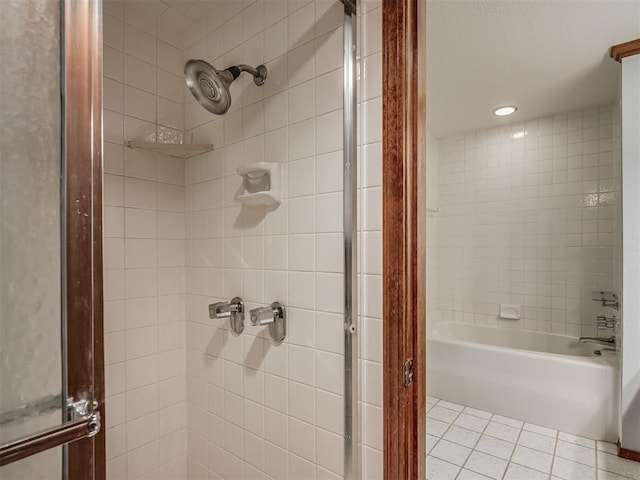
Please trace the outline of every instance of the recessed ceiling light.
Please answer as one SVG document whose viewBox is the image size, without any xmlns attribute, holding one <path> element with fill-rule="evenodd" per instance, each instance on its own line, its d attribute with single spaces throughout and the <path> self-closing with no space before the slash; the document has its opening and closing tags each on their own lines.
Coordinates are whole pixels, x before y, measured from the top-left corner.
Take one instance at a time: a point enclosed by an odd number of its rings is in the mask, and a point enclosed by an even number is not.
<svg viewBox="0 0 640 480">
<path fill-rule="evenodd" d="M 516 110 L 517 112 L 517 107 L 515 106 L 502 106 L 497 108 L 493 111 L 494 115 L 499 116 L 507 116 L 513 114 Z"/>
</svg>

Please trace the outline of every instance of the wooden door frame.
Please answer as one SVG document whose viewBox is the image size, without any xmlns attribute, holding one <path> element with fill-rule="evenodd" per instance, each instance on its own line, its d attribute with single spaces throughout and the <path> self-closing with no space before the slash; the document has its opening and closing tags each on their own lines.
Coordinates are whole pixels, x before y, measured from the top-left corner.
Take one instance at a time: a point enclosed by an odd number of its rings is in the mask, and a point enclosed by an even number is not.
<svg viewBox="0 0 640 480">
<path fill-rule="evenodd" d="M 426 2 L 422 0 L 382 0 L 383 115 L 383 353 L 384 479 L 426 479 L 426 414 L 425 257 L 425 216 L 426 67 Z M 403 366 L 407 360 L 413 360 L 413 383 L 404 386 Z"/>
<path fill-rule="evenodd" d="M 77 400 L 83 398 L 96 402 L 95 410 L 100 411 L 102 427 L 97 435 L 67 444 L 67 478 L 71 480 L 102 480 L 106 478 L 104 380 L 103 281 L 102 244 L 102 14 L 100 0 L 64 0 L 63 62 L 64 74 L 63 103 L 63 141 L 65 209 L 64 221 L 66 274 L 65 282 L 66 356 L 66 395 Z"/>
</svg>

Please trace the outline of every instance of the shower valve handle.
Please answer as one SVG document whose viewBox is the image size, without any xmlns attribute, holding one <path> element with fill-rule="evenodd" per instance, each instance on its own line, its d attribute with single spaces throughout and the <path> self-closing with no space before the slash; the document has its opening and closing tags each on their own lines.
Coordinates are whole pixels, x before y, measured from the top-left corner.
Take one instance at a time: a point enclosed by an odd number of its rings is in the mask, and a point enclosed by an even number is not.
<svg viewBox="0 0 640 480">
<path fill-rule="evenodd" d="M 286 335 L 286 311 L 284 306 L 279 302 L 273 302 L 270 306 L 257 308 L 250 311 L 250 317 L 252 325 L 257 326 L 264 326 L 268 325 L 269 332 L 274 341 L 278 342 L 282 342 Z"/>
<path fill-rule="evenodd" d="M 244 313 L 245 315 L 244 305 L 242 299 L 238 297 L 234 297 L 230 302 L 217 302 L 209 305 L 209 319 L 222 319 L 229 318 L 230 320 L 231 328 L 234 333 L 238 334 L 242 333 L 244 326 Z"/>
<path fill-rule="evenodd" d="M 264 326 L 269 324 L 275 322 L 280 315 L 281 308 L 274 308 L 270 306 L 266 307 L 263 307 L 250 310 L 250 316 L 252 325 L 257 326 Z"/>
</svg>

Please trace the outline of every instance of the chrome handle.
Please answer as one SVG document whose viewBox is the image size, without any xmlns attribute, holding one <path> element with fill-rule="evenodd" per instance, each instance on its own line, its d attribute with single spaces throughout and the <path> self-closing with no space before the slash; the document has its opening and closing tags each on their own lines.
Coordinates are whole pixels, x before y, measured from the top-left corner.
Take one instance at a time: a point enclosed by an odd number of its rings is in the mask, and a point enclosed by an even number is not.
<svg viewBox="0 0 640 480">
<path fill-rule="evenodd" d="M 272 338 L 276 342 L 282 342 L 286 336 L 286 308 L 279 302 L 273 302 L 270 306 L 257 308 L 250 311 L 250 318 L 253 326 L 263 326 L 268 325 L 269 332 Z"/>
<path fill-rule="evenodd" d="M 228 302 L 217 302 L 209 305 L 209 316 L 211 319 L 216 318 L 225 318 L 230 316 L 231 312 Z"/>
<path fill-rule="evenodd" d="M 209 319 L 220 319 L 229 318 L 230 320 L 231 328 L 235 334 L 240 334 L 244 329 L 244 305 L 241 298 L 235 297 L 229 302 L 217 302 L 209 305 Z"/>
<path fill-rule="evenodd" d="M 257 326 L 264 326 L 273 323 L 279 315 L 279 310 L 270 306 L 266 307 L 263 307 L 250 310 L 250 317 L 252 325 Z"/>
<path fill-rule="evenodd" d="M 101 417 L 97 401 L 83 400 L 75 401 L 70 397 L 67 401 L 67 422 L 9 442 L 0 446 L 0 467 L 43 451 L 82 439 L 96 436 L 101 430 Z M 22 408 L 2 413 L 3 424 L 18 419 L 22 419 L 30 414 L 49 411 L 52 406 L 51 397 L 46 397 L 29 404 L 30 409 L 26 415 Z M 57 394 L 57 410 L 61 407 L 60 398 Z M 45 410 L 38 410 L 44 406 Z"/>
<path fill-rule="evenodd" d="M 210 318 L 229 318 L 233 313 L 237 313 L 242 311 L 242 303 L 233 303 L 231 302 L 217 302 L 209 305 L 209 312 Z"/>
</svg>

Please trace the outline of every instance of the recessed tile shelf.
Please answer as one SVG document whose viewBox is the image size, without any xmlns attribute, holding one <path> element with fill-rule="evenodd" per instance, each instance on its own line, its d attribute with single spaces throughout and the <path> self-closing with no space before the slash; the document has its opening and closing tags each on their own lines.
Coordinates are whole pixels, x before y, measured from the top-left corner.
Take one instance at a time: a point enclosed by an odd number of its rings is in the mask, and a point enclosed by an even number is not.
<svg viewBox="0 0 640 480">
<path fill-rule="evenodd" d="M 184 144 L 162 143 L 155 143 L 136 141 L 128 141 L 127 146 L 130 148 L 134 148 L 143 149 L 155 153 L 164 154 L 175 158 L 188 159 L 211 151 L 215 148 L 213 144 Z"/>
</svg>

